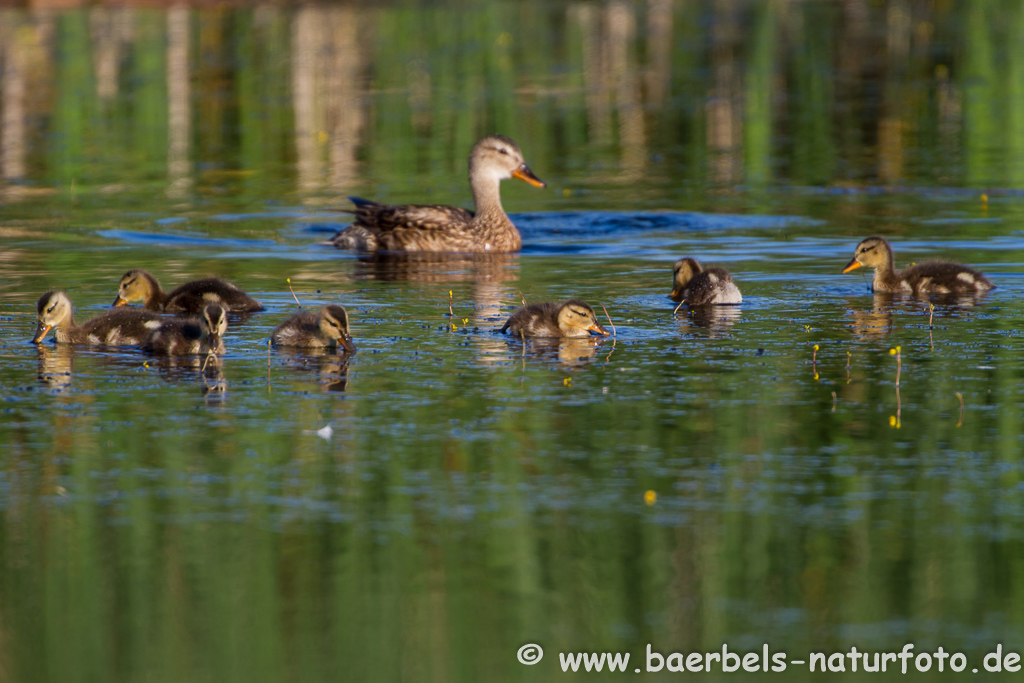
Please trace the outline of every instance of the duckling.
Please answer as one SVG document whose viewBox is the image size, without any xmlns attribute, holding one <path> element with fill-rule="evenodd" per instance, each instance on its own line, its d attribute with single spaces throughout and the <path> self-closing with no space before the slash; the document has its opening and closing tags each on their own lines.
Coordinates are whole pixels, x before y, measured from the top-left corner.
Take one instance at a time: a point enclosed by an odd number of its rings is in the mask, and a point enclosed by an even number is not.
<svg viewBox="0 0 1024 683">
<path fill-rule="evenodd" d="M 227 329 L 227 309 L 220 304 L 212 303 L 205 306 L 199 319 L 185 319 L 169 320 L 155 329 L 143 345 L 143 350 L 155 354 L 172 356 L 212 354 L 222 354 L 224 350 L 223 337 Z"/>
<path fill-rule="evenodd" d="M 599 324 L 592 308 L 580 299 L 571 298 L 561 304 L 553 303 L 530 304 L 514 311 L 501 329 L 501 333 L 510 332 L 515 336 L 536 337 L 587 337 L 593 334 L 609 336 L 609 332 Z"/>
<path fill-rule="evenodd" d="M 31 342 L 40 343 L 51 329 L 55 329 L 54 336 L 58 343 L 106 345 L 116 346 L 141 344 L 164 320 L 159 314 L 144 311 L 119 309 L 108 311 L 78 326 L 74 321 L 72 303 L 63 291 L 53 290 L 44 294 L 37 302 L 38 328 Z"/>
<path fill-rule="evenodd" d="M 219 278 L 206 278 L 186 282 L 166 295 L 156 279 L 145 270 L 133 269 L 123 275 L 119 284 L 119 293 L 113 304 L 115 308 L 133 301 L 141 300 L 145 309 L 153 311 L 164 311 L 172 313 L 200 314 L 208 303 L 219 303 L 232 312 L 255 312 L 265 310 L 261 304 L 231 283 Z"/>
<path fill-rule="evenodd" d="M 930 295 L 977 295 L 994 289 L 994 285 L 980 272 L 969 267 L 949 262 L 931 261 L 913 265 L 899 272 L 894 270 L 892 249 L 884 238 L 875 236 L 864 239 L 856 248 L 854 257 L 842 271 L 845 274 L 863 266 L 874 267 L 873 292 L 910 293 L 915 296 Z"/>
<path fill-rule="evenodd" d="M 502 180 L 514 177 L 540 188 L 547 186 L 528 167 L 517 144 L 506 136 L 492 135 L 482 139 L 474 146 L 469 158 L 469 176 L 476 213 L 455 207 L 438 205 L 416 205 L 390 206 L 355 197 L 348 197 L 355 205 L 355 220 L 327 243 L 339 248 L 369 251 L 418 252 L 486 252 L 497 253 L 518 252 L 521 247 L 520 233 L 502 208 L 499 187 Z"/>
<path fill-rule="evenodd" d="M 286 320 L 273 330 L 271 340 L 275 345 L 304 347 L 335 348 L 340 344 L 346 352 L 355 352 L 356 348 L 350 335 L 347 313 L 344 307 L 337 305 L 329 305 L 322 308 L 318 313 L 310 312 L 301 312 Z"/>
<path fill-rule="evenodd" d="M 673 287 L 670 297 L 674 301 L 684 303 L 689 306 L 698 306 L 712 304 L 722 305 L 741 304 L 742 296 L 731 275 L 723 268 L 714 267 L 704 270 L 698 261 L 692 258 L 682 258 L 674 264 Z"/>
</svg>

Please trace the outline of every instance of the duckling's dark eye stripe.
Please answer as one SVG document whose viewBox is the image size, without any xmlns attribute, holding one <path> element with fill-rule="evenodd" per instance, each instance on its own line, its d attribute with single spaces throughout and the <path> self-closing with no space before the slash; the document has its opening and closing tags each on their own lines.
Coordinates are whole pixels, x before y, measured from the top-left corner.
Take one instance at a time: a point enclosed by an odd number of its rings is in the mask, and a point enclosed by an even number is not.
<svg viewBox="0 0 1024 683">
<path fill-rule="evenodd" d="M 569 309 L 574 313 L 582 317 L 587 317 L 588 313 L 575 309 Z"/>
</svg>

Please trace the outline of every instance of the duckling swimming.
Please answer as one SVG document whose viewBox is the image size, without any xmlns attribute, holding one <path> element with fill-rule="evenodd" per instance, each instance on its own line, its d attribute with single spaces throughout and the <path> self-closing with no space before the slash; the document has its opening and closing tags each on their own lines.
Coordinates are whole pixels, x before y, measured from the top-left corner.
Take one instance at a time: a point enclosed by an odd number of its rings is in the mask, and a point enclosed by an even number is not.
<svg viewBox="0 0 1024 683">
<path fill-rule="evenodd" d="M 469 177 L 476 210 L 475 214 L 461 208 L 439 205 L 414 205 L 390 206 L 354 197 L 349 198 L 356 205 L 354 222 L 334 236 L 328 243 L 339 248 L 369 251 L 420 252 L 488 252 L 495 253 L 518 252 L 521 247 L 521 235 L 502 208 L 499 187 L 502 180 L 514 177 L 540 188 L 547 186 L 528 167 L 517 144 L 506 136 L 492 135 L 481 139 L 474 147 L 469 158 Z"/>
<path fill-rule="evenodd" d="M 335 348 L 340 345 L 350 353 L 355 352 L 356 348 L 351 338 L 346 310 L 341 305 L 327 305 L 318 312 L 301 312 L 288 319 L 275 328 L 270 336 L 274 345 L 317 348 Z"/>
<path fill-rule="evenodd" d="M 72 302 L 63 291 L 54 290 L 44 294 L 37 302 L 38 328 L 31 342 L 40 343 L 51 329 L 55 329 L 54 336 L 58 343 L 85 344 L 120 346 L 141 344 L 164 320 L 161 315 L 141 310 L 117 309 L 105 312 L 79 326 L 74 322 Z"/>
<path fill-rule="evenodd" d="M 213 303 L 205 306 L 199 319 L 186 319 L 168 320 L 155 329 L 143 345 L 143 350 L 160 355 L 176 356 L 187 355 L 224 354 L 223 336 L 227 329 L 227 310 L 219 304 Z"/>
<path fill-rule="evenodd" d="M 864 239 L 856 248 L 854 257 L 842 271 L 845 274 L 863 266 L 874 267 L 873 292 L 909 293 L 915 296 L 930 295 L 948 295 L 973 296 L 992 290 L 994 286 L 982 273 L 969 267 L 951 262 L 931 261 L 913 265 L 899 272 L 894 270 L 892 249 L 884 238 L 875 236 Z"/>
<path fill-rule="evenodd" d="M 501 329 L 502 333 L 509 332 L 515 336 L 534 337 L 587 337 L 593 335 L 610 336 L 609 332 L 599 324 L 592 308 L 580 299 L 571 298 L 561 304 L 551 303 L 530 304 L 514 311 Z"/>
<path fill-rule="evenodd" d="M 741 304 L 742 296 L 731 275 L 723 268 L 713 267 L 705 270 L 697 260 L 692 258 L 682 258 L 674 264 L 673 287 L 670 297 L 674 301 L 684 303 L 689 306 L 699 306 L 713 304 L 722 305 Z"/>
<path fill-rule="evenodd" d="M 114 307 L 120 307 L 132 301 L 142 300 L 145 310 L 199 315 L 207 304 L 218 303 L 235 313 L 264 311 L 264 306 L 231 283 L 219 278 L 205 278 L 187 282 L 176 288 L 168 294 L 164 293 L 157 280 L 145 270 L 133 269 L 123 275 L 119 284 L 119 293 L 113 304 Z"/>
</svg>

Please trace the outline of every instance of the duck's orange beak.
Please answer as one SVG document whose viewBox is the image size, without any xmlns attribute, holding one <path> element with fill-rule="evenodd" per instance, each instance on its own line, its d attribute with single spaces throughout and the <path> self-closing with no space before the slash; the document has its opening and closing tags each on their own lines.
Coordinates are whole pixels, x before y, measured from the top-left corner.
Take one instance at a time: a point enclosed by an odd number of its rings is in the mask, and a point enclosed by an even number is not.
<svg viewBox="0 0 1024 683">
<path fill-rule="evenodd" d="M 115 300 L 112 305 L 114 307 L 118 307 L 126 305 L 128 301 L 119 295 Z"/>
<path fill-rule="evenodd" d="M 670 294 L 670 298 L 676 301 L 678 301 L 681 294 L 680 290 L 678 288 L 674 288 Z"/>
<path fill-rule="evenodd" d="M 524 181 L 536 187 L 542 188 L 546 187 L 546 183 L 537 177 L 528 167 L 525 163 L 510 173 L 514 177 Z"/>
<path fill-rule="evenodd" d="M 357 349 L 349 335 L 344 335 L 339 338 L 339 342 L 346 351 L 350 353 L 355 353 Z"/>
<path fill-rule="evenodd" d="M 604 328 L 598 323 L 594 322 L 588 329 L 589 332 L 597 334 L 603 336 L 610 336 L 610 332 Z"/>
<path fill-rule="evenodd" d="M 35 335 L 32 340 L 32 343 L 40 343 L 52 327 L 52 325 L 42 322 L 40 322 L 37 328 Z"/>
<path fill-rule="evenodd" d="M 845 274 L 862 267 L 863 264 L 857 261 L 856 257 L 851 260 L 847 266 L 843 269 L 842 273 Z"/>
</svg>

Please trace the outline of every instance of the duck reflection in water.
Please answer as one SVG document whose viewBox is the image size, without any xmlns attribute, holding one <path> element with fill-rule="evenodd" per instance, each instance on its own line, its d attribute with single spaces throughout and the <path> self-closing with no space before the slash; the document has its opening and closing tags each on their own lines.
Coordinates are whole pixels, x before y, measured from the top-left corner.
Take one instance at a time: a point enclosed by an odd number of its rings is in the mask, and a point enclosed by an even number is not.
<svg viewBox="0 0 1024 683">
<path fill-rule="evenodd" d="M 858 310 L 852 310 L 852 329 L 854 336 L 862 340 L 881 339 L 889 335 L 893 329 L 893 310 L 894 294 L 880 293 L 875 294 L 873 298 L 873 307 L 870 311 Z"/>
<path fill-rule="evenodd" d="M 731 331 L 734 324 L 740 320 L 742 314 L 739 306 L 704 305 L 679 309 L 676 315 L 684 331 L 688 328 L 699 328 L 707 330 L 709 338 L 721 338 L 727 336 Z"/>
<path fill-rule="evenodd" d="M 572 369 L 584 367 L 596 359 L 599 352 L 611 351 L 614 347 L 614 340 L 604 348 L 600 348 L 608 341 L 606 337 L 580 338 L 550 338 L 536 337 L 523 340 L 509 336 L 506 340 L 507 346 L 513 349 L 524 358 L 538 359 L 547 362 L 555 362 L 567 369 Z"/>
<path fill-rule="evenodd" d="M 343 392 L 347 390 L 349 364 L 353 356 L 348 353 L 338 353 L 332 349 L 324 348 L 307 348 L 282 346 L 275 349 L 285 368 L 306 374 L 314 374 L 318 377 L 321 388 L 323 392 Z"/>
<path fill-rule="evenodd" d="M 66 344 L 56 344 L 49 347 L 42 345 L 36 345 L 38 357 L 38 380 L 52 389 L 59 390 L 67 388 L 71 385 L 73 374 L 74 346 Z"/>
</svg>

